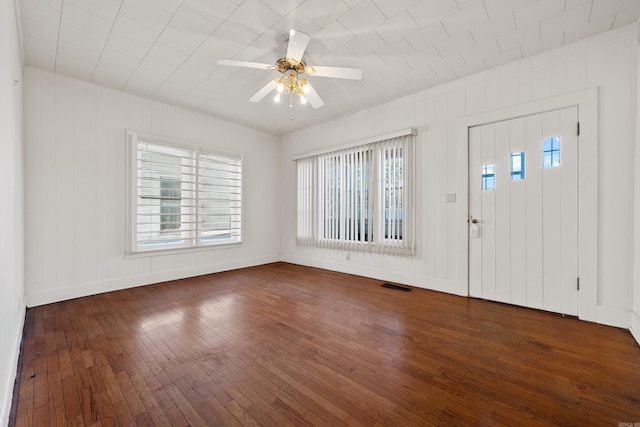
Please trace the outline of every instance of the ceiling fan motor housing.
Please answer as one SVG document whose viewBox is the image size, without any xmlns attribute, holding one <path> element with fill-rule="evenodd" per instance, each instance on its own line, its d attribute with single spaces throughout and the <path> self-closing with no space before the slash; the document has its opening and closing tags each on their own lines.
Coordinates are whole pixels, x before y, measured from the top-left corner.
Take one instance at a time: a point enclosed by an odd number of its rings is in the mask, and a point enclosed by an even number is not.
<svg viewBox="0 0 640 427">
<path fill-rule="evenodd" d="M 298 61 L 294 59 L 290 58 L 279 58 L 276 63 L 276 70 L 285 75 L 288 70 L 293 70 L 297 73 L 304 73 L 306 69 L 306 63 L 302 60 Z"/>
</svg>

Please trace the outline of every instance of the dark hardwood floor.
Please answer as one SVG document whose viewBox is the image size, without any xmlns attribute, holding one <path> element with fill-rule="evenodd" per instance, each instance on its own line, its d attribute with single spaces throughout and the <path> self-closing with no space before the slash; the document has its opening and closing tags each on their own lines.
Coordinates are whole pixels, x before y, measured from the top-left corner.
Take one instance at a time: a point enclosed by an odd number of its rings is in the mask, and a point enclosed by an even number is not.
<svg viewBox="0 0 640 427">
<path fill-rule="evenodd" d="M 640 422 L 640 348 L 627 331 L 533 310 L 417 289 L 407 293 L 381 287 L 380 281 L 280 263 L 109 293 L 28 309 L 12 424 L 19 426 L 149 426 L 362 425 L 366 426 L 439 425 L 518 425 L 617 426 L 621 423 Z"/>
</svg>

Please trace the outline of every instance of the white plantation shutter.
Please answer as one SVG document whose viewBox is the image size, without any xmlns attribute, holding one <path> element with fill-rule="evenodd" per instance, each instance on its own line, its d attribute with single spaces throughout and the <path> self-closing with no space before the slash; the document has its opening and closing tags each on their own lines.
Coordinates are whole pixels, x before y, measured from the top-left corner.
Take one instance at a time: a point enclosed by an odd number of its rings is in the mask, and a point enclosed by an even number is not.
<svg viewBox="0 0 640 427">
<path fill-rule="evenodd" d="M 415 251 L 413 204 L 413 153 L 414 135 L 413 131 L 370 143 L 352 145 L 346 148 L 297 158 L 297 222 L 297 244 L 305 246 L 315 246 L 336 249 L 369 251 L 373 250 L 394 255 L 413 255 Z"/>
<path fill-rule="evenodd" d="M 185 248 L 241 242 L 241 213 L 242 169 L 240 156 L 201 151 L 196 147 L 185 147 L 168 144 L 155 138 L 128 132 L 131 160 L 129 166 L 130 179 L 129 196 L 130 203 L 129 226 L 129 252 L 135 252 Z"/>
<path fill-rule="evenodd" d="M 194 160 L 191 151 L 178 148 L 160 145 L 140 138 L 136 146 L 136 196 L 135 227 L 136 231 L 135 242 L 139 249 L 151 249 L 155 247 L 184 247 L 192 245 L 191 241 L 196 225 L 194 219 L 196 204 L 194 189 L 195 177 Z"/>
<path fill-rule="evenodd" d="M 240 157 L 222 155 L 200 151 L 198 159 L 198 209 L 199 225 L 198 232 L 200 242 L 210 242 L 223 239 L 229 239 L 233 241 L 239 241 L 241 232 L 241 194 L 242 190 L 241 167 Z"/>
</svg>

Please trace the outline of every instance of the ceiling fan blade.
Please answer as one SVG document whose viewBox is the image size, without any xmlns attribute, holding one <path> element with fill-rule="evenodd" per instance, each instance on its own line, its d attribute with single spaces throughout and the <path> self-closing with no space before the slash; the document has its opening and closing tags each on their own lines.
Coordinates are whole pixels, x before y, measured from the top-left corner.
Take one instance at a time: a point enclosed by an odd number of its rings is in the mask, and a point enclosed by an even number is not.
<svg viewBox="0 0 640 427">
<path fill-rule="evenodd" d="M 260 63 L 254 62 L 225 59 L 219 59 L 217 63 L 220 65 L 234 66 L 241 67 L 253 68 L 262 69 L 268 70 L 273 69 L 273 65 L 269 64 Z"/>
<path fill-rule="evenodd" d="M 307 46 L 311 38 L 306 34 L 294 30 L 290 30 L 289 40 L 286 57 L 288 59 L 293 59 L 298 62 L 300 62 Z"/>
<path fill-rule="evenodd" d="M 250 102 L 255 102 L 255 103 L 259 102 L 267 95 L 273 90 L 276 88 L 277 84 L 275 80 L 270 80 L 268 83 L 249 99 Z"/>
<path fill-rule="evenodd" d="M 332 67 L 324 66 L 311 66 L 307 68 L 306 73 L 311 76 L 326 77 L 338 78 L 356 80 L 360 80 L 362 77 L 362 72 L 360 69 L 352 68 Z"/>
<path fill-rule="evenodd" d="M 309 83 L 307 85 L 309 89 L 307 93 L 306 92 L 304 96 L 314 109 L 321 107 L 325 104 L 324 103 L 315 90 Z"/>
</svg>

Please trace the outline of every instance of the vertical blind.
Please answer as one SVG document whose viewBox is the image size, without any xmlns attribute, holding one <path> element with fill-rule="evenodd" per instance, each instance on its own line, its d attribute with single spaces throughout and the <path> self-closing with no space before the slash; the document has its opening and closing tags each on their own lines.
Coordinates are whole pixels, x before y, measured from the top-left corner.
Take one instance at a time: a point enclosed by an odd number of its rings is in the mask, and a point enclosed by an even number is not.
<svg viewBox="0 0 640 427">
<path fill-rule="evenodd" d="M 130 252 L 201 246 L 230 243 L 241 242 L 241 214 L 242 168 L 240 156 L 214 153 L 197 148 L 173 146 L 136 134 L 131 134 L 131 174 Z"/>
<path fill-rule="evenodd" d="M 310 158 L 304 158 L 297 161 L 297 220 L 297 240 L 300 245 L 311 245 L 317 239 L 315 223 L 317 219 L 316 210 L 316 201 L 314 197 L 317 184 L 317 179 L 314 173 L 314 159 Z"/>
<path fill-rule="evenodd" d="M 297 244 L 304 246 L 315 246 L 336 249 L 370 251 L 396 255 L 415 255 L 413 158 L 414 137 L 411 133 L 400 136 L 329 152 L 316 154 L 296 159 L 297 175 Z"/>
</svg>

